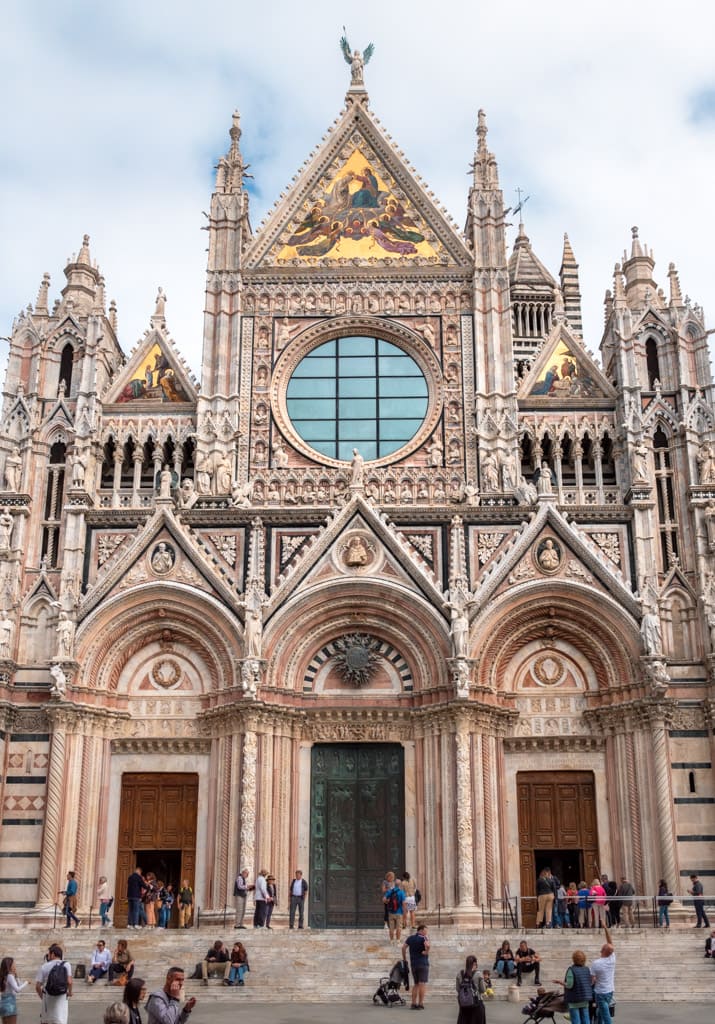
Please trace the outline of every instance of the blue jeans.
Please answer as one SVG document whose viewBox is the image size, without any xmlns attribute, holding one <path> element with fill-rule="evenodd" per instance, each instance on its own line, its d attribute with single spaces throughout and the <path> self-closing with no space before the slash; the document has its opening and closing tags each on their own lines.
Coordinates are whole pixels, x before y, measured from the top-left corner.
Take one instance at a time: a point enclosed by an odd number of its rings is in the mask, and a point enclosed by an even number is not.
<svg viewBox="0 0 715 1024">
<path fill-rule="evenodd" d="M 590 1024 L 590 1018 L 588 1005 L 584 1007 L 569 1007 L 570 1024 Z"/>
<path fill-rule="evenodd" d="M 244 976 L 247 969 L 245 964 L 236 964 L 231 966 L 228 980 L 232 984 L 236 982 L 240 984 L 244 984 Z"/>
<path fill-rule="evenodd" d="M 516 966 L 513 960 L 504 960 L 498 959 L 496 967 L 497 973 L 509 978 L 515 976 L 516 972 Z"/>
<path fill-rule="evenodd" d="M 167 929 L 169 925 L 171 910 L 171 906 L 163 905 L 159 911 L 158 920 L 158 925 L 160 928 Z"/>
<path fill-rule="evenodd" d="M 611 1019 L 609 1006 L 613 998 L 613 991 L 606 993 L 594 993 L 596 1004 L 596 1024 L 610 1024 Z"/>
<path fill-rule="evenodd" d="M 662 926 L 664 922 L 668 928 L 670 924 L 669 919 L 669 909 L 667 905 L 660 905 L 658 908 L 658 922 L 659 926 Z"/>
<path fill-rule="evenodd" d="M 105 926 L 109 923 L 108 911 L 111 905 L 111 901 L 108 900 L 100 902 L 99 911 L 102 925 Z"/>
<path fill-rule="evenodd" d="M 136 898 L 128 898 L 128 926 L 136 927 L 139 921 L 140 899 Z"/>
</svg>

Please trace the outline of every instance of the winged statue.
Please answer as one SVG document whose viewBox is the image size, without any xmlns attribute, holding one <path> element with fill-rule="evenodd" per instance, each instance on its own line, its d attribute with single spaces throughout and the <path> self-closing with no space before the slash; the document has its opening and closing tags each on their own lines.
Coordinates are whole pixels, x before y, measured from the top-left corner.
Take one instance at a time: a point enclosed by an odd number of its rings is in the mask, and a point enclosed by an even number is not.
<svg viewBox="0 0 715 1024">
<path fill-rule="evenodd" d="M 365 65 L 369 62 L 374 51 L 374 44 L 370 43 L 362 53 L 357 48 L 352 52 L 346 35 L 342 35 L 340 42 L 340 46 L 346 63 L 350 65 L 351 71 L 351 86 L 362 86 L 364 83 L 363 73 Z"/>
</svg>

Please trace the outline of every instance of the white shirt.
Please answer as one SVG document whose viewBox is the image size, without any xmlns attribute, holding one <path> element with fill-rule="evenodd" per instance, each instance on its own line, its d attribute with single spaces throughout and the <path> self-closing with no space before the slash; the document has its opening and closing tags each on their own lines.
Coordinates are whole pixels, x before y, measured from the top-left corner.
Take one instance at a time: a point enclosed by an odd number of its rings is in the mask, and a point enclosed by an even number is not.
<svg viewBox="0 0 715 1024">
<path fill-rule="evenodd" d="M 606 957 L 601 957 L 593 961 L 591 965 L 591 973 L 594 979 L 594 990 L 596 993 L 605 994 L 614 992 L 615 984 L 615 978 L 616 956 L 615 952 Z"/>
<path fill-rule="evenodd" d="M 99 947 L 95 947 L 94 951 L 91 958 L 91 967 L 99 966 L 104 969 L 108 969 L 112 962 L 112 956 L 110 951 L 106 947 L 100 951 Z"/>
<path fill-rule="evenodd" d="M 267 885 L 265 876 L 259 874 L 256 878 L 255 887 L 255 900 L 258 901 L 262 900 L 267 902 L 268 896 Z"/>
</svg>

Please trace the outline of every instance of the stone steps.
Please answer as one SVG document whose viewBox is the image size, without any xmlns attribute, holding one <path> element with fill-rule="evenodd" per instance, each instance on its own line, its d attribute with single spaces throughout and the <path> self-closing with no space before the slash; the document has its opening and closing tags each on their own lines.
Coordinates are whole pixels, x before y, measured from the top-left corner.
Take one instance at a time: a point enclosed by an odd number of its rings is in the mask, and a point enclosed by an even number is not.
<svg viewBox="0 0 715 1024">
<path fill-rule="evenodd" d="M 182 931 L 73 930 L 1 931 L 0 955 L 14 955 L 20 976 L 31 980 L 50 942 L 60 942 L 70 963 L 87 963 L 100 934 L 112 946 L 119 937 L 126 937 L 137 964 L 136 972 L 153 988 L 161 986 L 168 966 L 180 963 L 189 975 L 215 938 L 224 938 L 228 946 L 239 935 L 248 948 L 252 969 L 243 988 L 228 988 L 213 978 L 205 988 L 200 981 L 187 980 L 186 991 L 205 1002 L 237 1000 L 252 1002 L 312 1002 L 370 1000 L 380 981 L 400 957 L 400 944 L 390 942 L 384 930 L 289 931 L 285 929 L 236 931 L 219 927 Z M 715 995 L 715 964 L 702 958 L 706 931 L 690 929 L 665 933 L 652 929 L 615 932 L 614 940 L 618 957 L 616 984 L 618 1001 L 706 1001 Z M 522 937 L 541 954 L 543 983 L 563 976 L 574 949 L 582 948 L 590 960 L 598 954 L 604 935 L 591 931 L 523 932 L 484 930 L 469 932 L 451 926 L 442 928 L 430 927 L 431 946 L 430 999 L 454 1000 L 454 977 L 469 953 L 477 954 L 481 965 L 491 968 L 495 950 L 506 936 L 514 948 Z M 121 989 L 100 983 L 92 986 L 76 981 L 74 998 L 108 1003 L 121 996 Z M 510 983 L 495 978 L 496 999 L 506 999 Z M 524 1003 L 535 988 L 527 975 L 518 999 Z M 22 1001 L 36 998 L 31 984 L 22 996 Z"/>
</svg>

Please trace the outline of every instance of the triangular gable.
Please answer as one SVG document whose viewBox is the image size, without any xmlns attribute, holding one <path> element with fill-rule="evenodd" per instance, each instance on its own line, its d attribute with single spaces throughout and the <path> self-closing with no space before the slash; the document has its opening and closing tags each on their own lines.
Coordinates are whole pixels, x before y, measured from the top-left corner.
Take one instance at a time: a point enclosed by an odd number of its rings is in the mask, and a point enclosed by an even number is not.
<svg viewBox="0 0 715 1024">
<path fill-rule="evenodd" d="M 678 565 L 673 565 L 667 574 L 660 590 L 660 597 L 666 595 L 670 590 L 681 589 L 688 595 L 694 604 L 697 604 L 697 595 L 689 582 Z"/>
<path fill-rule="evenodd" d="M 60 398 L 56 402 L 52 408 L 43 425 L 45 430 L 50 427 L 55 427 L 59 424 L 70 429 L 73 427 L 73 418 L 71 412 L 65 403 L 65 400 Z"/>
<path fill-rule="evenodd" d="M 32 602 L 38 599 L 46 600 L 51 604 L 58 603 L 58 598 L 50 582 L 43 572 L 35 583 L 28 591 L 23 600 L 23 604 L 25 608 Z"/>
<path fill-rule="evenodd" d="M 207 589 L 228 607 L 238 608 L 236 592 L 225 570 L 201 551 L 200 545 L 192 535 L 192 531 L 178 522 L 170 509 L 159 508 L 130 543 L 117 552 L 107 573 L 98 580 L 80 603 L 78 618 L 81 622 L 98 604 L 120 589 L 166 581 Z M 154 559 L 155 550 L 163 544 L 164 548 L 156 553 L 167 557 L 161 567 Z"/>
<path fill-rule="evenodd" d="M 244 257 L 244 268 L 262 265 L 313 265 L 317 262 L 335 264 L 399 259 L 405 262 L 469 265 L 469 252 L 447 214 L 432 201 L 423 185 L 364 105 L 358 104 L 347 109 L 297 177 L 296 182 L 256 234 Z"/>
<path fill-rule="evenodd" d="M 567 521 L 554 502 L 540 502 L 537 512 L 506 545 L 502 545 L 490 568 L 480 582 L 476 595 L 476 609 L 485 609 L 498 593 L 516 585 L 536 580 L 545 580 L 557 574 L 569 580 L 605 592 L 636 619 L 640 620 L 640 605 L 626 584 L 622 574 L 595 544 L 578 527 Z M 547 544 L 550 539 L 555 543 Z"/>
<path fill-rule="evenodd" d="M 350 565 L 348 549 L 351 539 L 359 537 L 367 550 L 366 573 L 370 572 L 370 559 L 375 552 L 381 555 L 380 573 L 415 591 L 419 591 L 431 604 L 441 607 L 444 599 L 437 579 L 415 547 L 381 514 L 360 496 L 356 495 L 330 519 L 317 535 L 310 539 L 270 597 L 269 608 L 271 613 L 286 602 L 296 590 L 340 575 L 339 571 L 330 569 L 326 557 L 333 550 L 339 563 Z M 370 541 L 374 548 L 370 552 Z"/>
<path fill-rule="evenodd" d="M 645 307 L 632 330 L 632 337 L 636 337 L 649 329 L 655 329 L 666 338 L 670 338 L 672 329 L 661 310 L 655 307 L 648 301 Z"/>
<path fill-rule="evenodd" d="M 165 409 L 177 403 L 192 403 L 196 401 L 196 390 L 186 369 L 183 365 L 168 336 L 156 328 L 147 333 L 113 383 L 103 400 L 107 404 L 139 403 L 145 406 L 160 406 Z"/>
<path fill-rule="evenodd" d="M 577 401 L 600 399 L 611 401 L 615 399 L 614 389 L 585 348 L 580 338 L 571 332 L 566 324 L 557 322 L 543 345 L 529 373 L 522 381 L 519 390 L 519 401 L 536 399 L 545 403 Z"/>
</svg>

